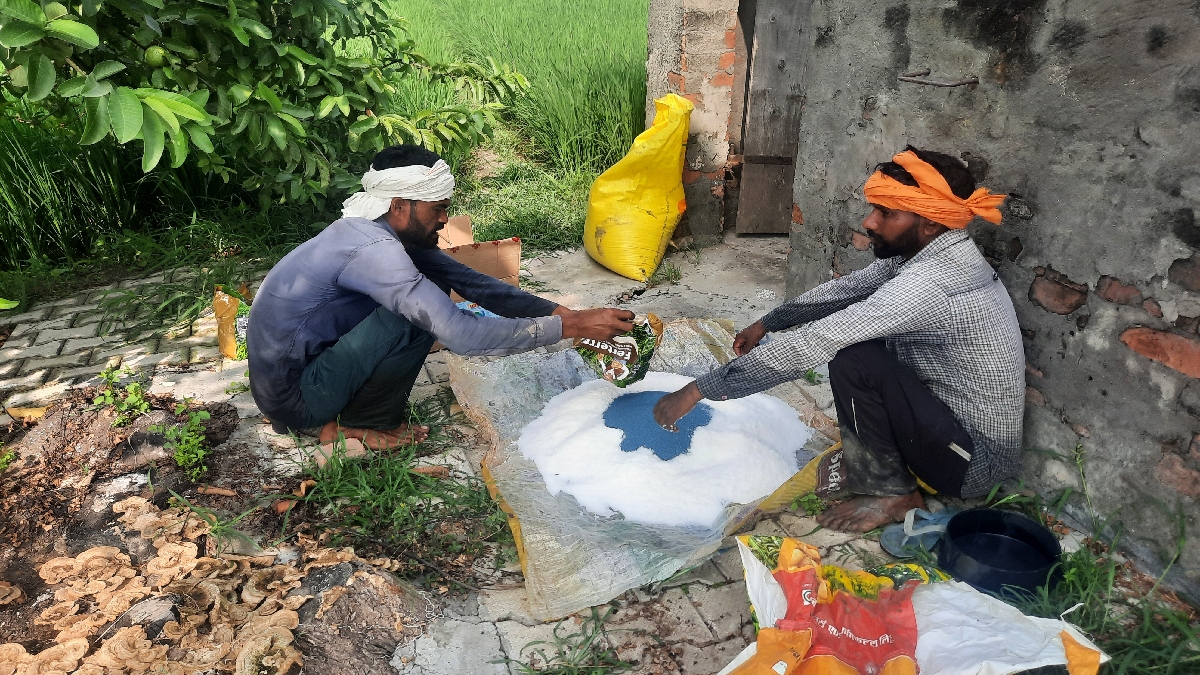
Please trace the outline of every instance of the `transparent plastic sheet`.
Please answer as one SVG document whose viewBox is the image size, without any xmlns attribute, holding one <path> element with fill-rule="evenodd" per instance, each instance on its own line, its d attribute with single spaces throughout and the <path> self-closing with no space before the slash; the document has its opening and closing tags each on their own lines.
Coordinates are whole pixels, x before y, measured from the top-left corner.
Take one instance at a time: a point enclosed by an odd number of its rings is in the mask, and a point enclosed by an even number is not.
<svg viewBox="0 0 1200 675">
<path fill-rule="evenodd" d="M 555 347 L 499 358 L 450 358 L 451 383 L 460 405 L 488 438 L 491 448 L 484 460 L 484 474 L 518 524 L 514 524 L 532 613 L 543 620 L 558 618 L 607 601 L 632 588 L 664 579 L 713 555 L 725 536 L 752 517 L 759 503 L 729 506 L 720 520 L 710 529 L 652 526 L 626 521 L 619 517 L 600 518 L 586 511 L 569 494 L 550 495 L 534 462 L 522 456 L 516 445 L 522 429 L 541 414 L 544 405 L 556 395 L 598 377 L 566 340 Z M 732 355 L 725 343 L 733 342 L 726 326 L 712 320 L 685 320 L 667 324 L 663 339 L 651 362 L 651 370 L 697 376 L 727 361 Z M 812 441 L 797 453 L 798 466 L 804 466 L 830 443 L 826 436 L 814 432 Z M 788 496 L 777 493 L 766 500 L 778 502 Z"/>
</svg>

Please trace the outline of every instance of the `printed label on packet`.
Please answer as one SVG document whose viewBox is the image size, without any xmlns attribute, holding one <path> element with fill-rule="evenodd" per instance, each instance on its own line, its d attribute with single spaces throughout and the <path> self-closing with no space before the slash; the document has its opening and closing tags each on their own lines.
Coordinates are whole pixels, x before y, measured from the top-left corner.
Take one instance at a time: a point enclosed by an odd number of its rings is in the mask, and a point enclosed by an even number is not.
<svg viewBox="0 0 1200 675">
<path fill-rule="evenodd" d="M 663 329 L 663 323 L 655 314 L 649 314 L 644 319 L 636 320 L 634 328 L 629 332 L 607 341 L 596 340 L 588 338 L 577 338 L 573 345 L 584 359 L 600 376 L 618 386 L 623 387 L 641 379 L 648 370 L 650 358 L 661 340 Z"/>
</svg>

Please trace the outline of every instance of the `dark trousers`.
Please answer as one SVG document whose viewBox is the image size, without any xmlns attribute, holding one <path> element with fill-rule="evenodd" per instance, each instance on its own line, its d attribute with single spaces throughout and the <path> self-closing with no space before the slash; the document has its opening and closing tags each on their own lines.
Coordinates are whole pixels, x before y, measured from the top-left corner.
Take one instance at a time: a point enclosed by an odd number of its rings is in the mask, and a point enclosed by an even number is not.
<svg viewBox="0 0 1200 675">
<path fill-rule="evenodd" d="M 309 414 L 308 427 L 318 427 L 336 419 L 342 426 L 369 429 L 394 429 L 407 421 L 406 403 L 434 340 L 433 336 L 404 318 L 380 307 L 312 361 L 304 370 L 301 382 L 301 393 Z"/>
<path fill-rule="evenodd" d="M 963 480 L 974 449 L 972 440 L 952 412 L 913 372 L 888 351 L 881 339 L 856 344 L 841 350 L 829 364 L 830 377 L 843 445 L 835 477 L 840 479 L 837 488 L 858 494 L 879 495 L 899 495 L 911 493 L 918 486 L 917 479 L 940 494 L 960 496 Z"/>
</svg>

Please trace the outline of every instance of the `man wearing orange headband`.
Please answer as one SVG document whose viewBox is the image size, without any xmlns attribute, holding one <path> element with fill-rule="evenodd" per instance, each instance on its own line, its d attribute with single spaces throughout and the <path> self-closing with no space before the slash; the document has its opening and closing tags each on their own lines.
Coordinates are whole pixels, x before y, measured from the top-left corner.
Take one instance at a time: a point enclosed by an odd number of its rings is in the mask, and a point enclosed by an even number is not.
<svg viewBox="0 0 1200 675">
<path fill-rule="evenodd" d="M 1024 399 L 1024 354 L 1016 315 L 1006 289 L 964 230 L 976 216 L 999 225 L 1004 197 L 979 188 L 963 163 L 949 155 L 909 148 L 878 167 L 863 188 L 871 211 L 862 223 L 878 259 L 868 267 L 825 283 L 778 307 L 737 335 L 733 347 L 739 358 L 660 400 L 653 411 L 658 422 L 669 430 L 702 399 L 721 400 L 746 396 L 802 376 L 807 371 L 827 362 L 843 444 L 839 451 L 824 456 L 818 474 L 818 494 L 844 500 L 823 514 L 818 522 L 831 529 L 865 531 L 902 518 L 908 509 L 925 505 L 918 486 L 943 495 L 970 497 L 986 494 L 992 485 L 1018 471 Z M 761 344 L 766 334 L 795 328 Z"/>
</svg>

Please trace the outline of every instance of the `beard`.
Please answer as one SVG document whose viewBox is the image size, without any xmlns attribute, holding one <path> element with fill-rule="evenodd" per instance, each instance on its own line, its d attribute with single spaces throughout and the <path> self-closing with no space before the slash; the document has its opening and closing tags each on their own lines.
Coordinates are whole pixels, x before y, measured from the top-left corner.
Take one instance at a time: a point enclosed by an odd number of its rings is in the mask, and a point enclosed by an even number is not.
<svg viewBox="0 0 1200 675">
<path fill-rule="evenodd" d="M 416 218 L 416 214 L 411 210 L 406 228 L 396 233 L 405 248 L 417 250 L 429 250 L 438 248 L 438 232 L 439 228 L 437 224 L 426 233 L 426 227 Z"/>
<path fill-rule="evenodd" d="M 884 240 L 873 232 L 868 235 L 871 240 L 875 257 L 879 259 L 885 259 L 900 256 L 911 258 L 919 249 L 918 225 L 914 225 L 890 242 Z"/>
</svg>

